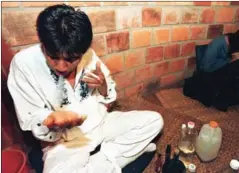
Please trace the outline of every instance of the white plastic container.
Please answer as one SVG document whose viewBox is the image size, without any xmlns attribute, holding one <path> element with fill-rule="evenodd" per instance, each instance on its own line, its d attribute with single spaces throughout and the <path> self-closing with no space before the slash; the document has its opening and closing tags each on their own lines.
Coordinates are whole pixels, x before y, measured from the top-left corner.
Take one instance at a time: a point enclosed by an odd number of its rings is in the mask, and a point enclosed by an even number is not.
<svg viewBox="0 0 239 173">
<path fill-rule="evenodd" d="M 234 159 L 232 161 L 231 159 L 230 165 L 231 169 L 231 173 L 235 173 L 239 172 L 239 161 L 238 161 Z"/>
<path fill-rule="evenodd" d="M 201 160 L 205 162 L 208 162 L 216 158 L 218 154 L 221 145 L 222 139 L 222 132 L 220 127 L 219 127 L 217 122 L 213 121 L 212 121 L 208 124 L 204 124 L 202 128 L 201 129 L 196 142 L 196 151 Z"/>
</svg>

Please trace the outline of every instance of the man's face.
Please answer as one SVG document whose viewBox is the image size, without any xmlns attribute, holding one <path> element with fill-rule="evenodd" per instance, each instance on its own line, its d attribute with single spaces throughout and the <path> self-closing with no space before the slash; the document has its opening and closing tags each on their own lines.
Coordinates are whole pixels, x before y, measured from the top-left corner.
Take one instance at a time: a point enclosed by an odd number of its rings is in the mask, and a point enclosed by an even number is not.
<svg viewBox="0 0 239 173">
<path fill-rule="evenodd" d="M 66 77 L 78 67 L 76 66 L 80 63 L 82 55 L 80 56 L 70 57 L 64 58 L 66 57 L 54 57 L 48 54 L 47 53 L 43 47 L 43 51 L 47 61 L 48 66 L 58 75 L 61 76 L 59 75 Z"/>
</svg>

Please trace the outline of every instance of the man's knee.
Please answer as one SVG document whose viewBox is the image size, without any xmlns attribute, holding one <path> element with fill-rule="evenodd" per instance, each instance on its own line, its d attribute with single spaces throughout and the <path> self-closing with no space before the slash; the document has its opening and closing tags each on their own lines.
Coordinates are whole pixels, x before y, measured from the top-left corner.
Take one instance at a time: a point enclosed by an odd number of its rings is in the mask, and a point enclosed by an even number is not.
<svg viewBox="0 0 239 173">
<path fill-rule="evenodd" d="M 149 110 L 149 115 L 152 119 L 151 118 L 153 126 L 155 129 L 156 131 L 157 129 L 158 133 L 161 131 L 164 125 L 164 122 L 162 117 L 158 112 L 150 111 Z"/>
</svg>

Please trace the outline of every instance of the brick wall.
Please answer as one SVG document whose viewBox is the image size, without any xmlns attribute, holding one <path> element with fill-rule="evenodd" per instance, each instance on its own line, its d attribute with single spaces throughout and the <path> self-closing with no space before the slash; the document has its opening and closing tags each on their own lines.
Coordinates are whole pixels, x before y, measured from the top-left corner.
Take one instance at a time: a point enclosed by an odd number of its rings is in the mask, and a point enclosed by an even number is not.
<svg viewBox="0 0 239 173">
<path fill-rule="evenodd" d="M 239 2 L 135 2 L 70 2 L 64 1 L 64 3 L 69 4 L 86 12 L 89 16 L 93 25 L 94 39 L 92 46 L 111 71 L 113 76 L 117 83 L 117 89 L 120 97 L 129 96 L 144 89 L 148 92 L 152 91 L 160 87 L 172 86 L 191 74 L 195 66 L 194 49 L 195 45 L 208 43 L 210 40 L 223 33 L 234 32 L 239 28 Z M 39 12 L 46 6 L 63 2 L 2 2 L 2 31 L 4 37 L 14 51 L 18 51 L 22 49 L 38 42 L 35 29 L 35 20 Z"/>
</svg>

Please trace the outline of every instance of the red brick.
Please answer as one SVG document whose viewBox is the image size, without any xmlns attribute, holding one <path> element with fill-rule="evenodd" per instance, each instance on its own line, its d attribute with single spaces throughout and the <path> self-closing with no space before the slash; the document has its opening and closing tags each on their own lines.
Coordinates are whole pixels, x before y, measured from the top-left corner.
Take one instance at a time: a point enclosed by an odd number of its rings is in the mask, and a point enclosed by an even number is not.
<svg viewBox="0 0 239 173">
<path fill-rule="evenodd" d="M 184 70 L 186 66 L 186 62 L 185 59 L 178 59 L 180 60 L 175 60 L 171 62 L 170 63 L 170 72 L 176 72 Z"/>
<path fill-rule="evenodd" d="M 172 32 L 172 41 L 184 41 L 189 39 L 189 27 L 185 26 L 180 26 L 182 27 L 173 27 Z"/>
<path fill-rule="evenodd" d="M 117 30 L 129 28 L 134 28 L 141 27 L 142 23 L 141 19 L 142 13 L 141 8 L 135 7 L 126 7 L 124 8 L 119 8 L 117 9 L 116 18 Z"/>
<path fill-rule="evenodd" d="M 238 30 L 238 26 L 235 24 L 224 24 L 224 29 L 223 34 L 232 33 L 236 32 Z"/>
<path fill-rule="evenodd" d="M 234 8 L 219 8 L 218 10 L 217 8 L 217 12 L 216 21 L 217 23 L 232 22 L 233 22 L 234 12 Z"/>
<path fill-rule="evenodd" d="M 167 87 L 172 86 L 181 82 L 182 81 L 182 77 L 181 75 L 183 74 L 169 74 L 171 75 L 164 76 L 160 79 L 160 83 L 161 87 Z"/>
<path fill-rule="evenodd" d="M 144 64 L 145 60 L 145 50 L 143 49 L 136 49 L 138 50 L 133 50 L 129 51 L 126 53 L 125 54 L 125 64 L 126 68 L 130 68 L 138 66 Z"/>
<path fill-rule="evenodd" d="M 237 8 L 235 15 L 234 23 L 235 22 L 239 22 L 239 8 Z"/>
<path fill-rule="evenodd" d="M 180 1 L 182 2 L 178 1 L 175 1 L 175 5 L 187 6 L 191 5 L 189 6 L 194 5 L 192 1 Z"/>
<path fill-rule="evenodd" d="M 175 58 L 180 56 L 180 45 L 178 44 L 170 44 L 166 46 L 165 49 L 164 56 L 166 59 Z"/>
<path fill-rule="evenodd" d="M 93 30 L 94 33 L 98 33 L 105 32 L 114 31 L 116 29 L 115 16 L 115 11 L 113 10 L 101 10 L 97 11 L 89 12 L 88 15 L 91 21 Z"/>
<path fill-rule="evenodd" d="M 192 26 L 191 29 L 191 39 L 196 40 L 201 39 L 205 39 L 206 37 L 206 30 L 207 30 L 206 26 Z"/>
<path fill-rule="evenodd" d="M 207 36 L 208 39 L 213 39 L 218 36 L 221 35 L 222 35 L 223 31 L 223 27 L 225 27 L 221 24 L 219 25 L 209 25 Z"/>
<path fill-rule="evenodd" d="M 156 5 L 169 6 L 189 6 L 193 5 L 193 2 L 191 1 L 173 1 L 175 2 L 171 1 L 156 1 Z"/>
<path fill-rule="evenodd" d="M 182 23 L 197 23 L 198 21 L 198 12 L 196 8 L 184 8 L 182 18 Z"/>
<path fill-rule="evenodd" d="M 151 30 L 135 30 L 137 31 L 132 31 L 132 48 L 134 48 L 148 46 L 151 44 Z"/>
<path fill-rule="evenodd" d="M 136 72 L 135 75 L 136 75 L 135 78 L 136 82 L 146 81 L 147 80 L 151 78 L 152 78 L 153 74 L 153 70 L 151 66 L 150 65 L 147 65 L 137 68 L 135 72 Z"/>
<path fill-rule="evenodd" d="M 139 93 L 143 91 L 144 87 L 143 83 L 139 83 L 141 84 L 138 84 L 134 86 L 129 87 L 125 89 L 125 96 L 128 97 L 133 95 L 137 93 Z"/>
<path fill-rule="evenodd" d="M 35 26 L 37 15 L 38 17 L 39 12 L 35 11 L 31 11 L 27 12 L 23 11 L 19 12 L 11 11 L 7 11 L 9 12 L 2 12 L 2 32 L 3 36 L 9 44 L 11 46 L 17 46 L 22 45 L 35 43 L 39 41 L 37 35 Z"/>
<path fill-rule="evenodd" d="M 175 5 L 175 2 L 169 1 L 156 1 L 156 5 L 161 5 L 166 6 L 164 5 L 168 6 L 171 5 Z"/>
<path fill-rule="evenodd" d="M 69 5 L 74 6 L 100 6 L 100 2 L 98 1 L 99 2 L 90 1 L 92 2 L 83 1 L 79 2 L 81 1 L 72 1 L 72 0 L 68 2 Z"/>
<path fill-rule="evenodd" d="M 148 5 L 148 2 L 130 2 L 131 5 Z"/>
<path fill-rule="evenodd" d="M 147 49 L 146 63 L 150 63 L 160 61 L 164 60 L 163 59 L 164 48 L 163 46 L 160 46 L 156 47 L 152 47 Z"/>
<path fill-rule="evenodd" d="M 181 12 L 180 8 L 166 7 L 162 9 L 163 11 L 163 18 L 162 23 L 165 24 L 178 24 L 181 17 Z"/>
<path fill-rule="evenodd" d="M 116 89 L 118 90 L 126 87 L 132 84 L 134 81 L 135 72 L 131 70 L 131 71 L 122 72 L 118 74 L 114 75 L 114 80 L 116 83 Z"/>
<path fill-rule="evenodd" d="M 128 2 L 103 2 L 103 5 L 106 6 L 127 6 L 128 4 Z"/>
<path fill-rule="evenodd" d="M 195 0 L 194 5 L 199 6 L 210 6 L 211 4 L 211 2 L 209 1 L 196 1 Z"/>
<path fill-rule="evenodd" d="M 205 8 L 207 9 L 203 9 L 201 13 L 200 20 L 201 23 L 213 23 L 215 19 L 215 10 L 212 8 Z"/>
<path fill-rule="evenodd" d="M 155 44 L 159 44 L 169 42 L 170 35 L 170 31 L 169 28 L 164 28 L 160 29 L 154 30 L 154 37 L 152 38 L 156 39 L 154 41 Z"/>
<path fill-rule="evenodd" d="M 189 56 L 194 54 L 195 52 L 195 42 L 188 42 L 190 43 L 186 43 L 182 45 L 182 51 L 181 56 Z"/>
<path fill-rule="evenodd" d="M 195 57 L 191 57 L 189 58 L 188 59 L 187 64 L 187 68 L 190 69 L 195 69 L 196 65 L 196 58 Z"/>
<path fill-rule="evenodd" d="M 109 69 L 111 73 L 112 74 L 123 71 L 124 69 L 124 59 L 122 54 L 114 54 L 112 55 L 107 58 L 102 58 L 102 60 Z"/>
<path fill-rule="evenodd" d="M 91 47 L 95 50 L 97 55 L 99 56 L 103 56 L 106 55 L 106 47 L 104 39 L 104 35 L 94 35 L 93 41 Z"/>
<path fill-rule="evenodd" d="M 231 1 L 231 5 L 239 5 L 239 1 Z"/>
<path fill-rule="evenodd" d="M 3 8 L 8 7 L 18 7 L 20 2 L 6 2 L 2 1 L 1 4 L 2 9 Z"/>
<path fill-rule="evenodd" d="M 121 99 L 125 97 L 125 93 L 124 89 L 117 91 L 117 99 Z"/>
<path fill-rule="evenodd" d="M 168 73 L 169 73 L 169 62 L 163 62 L 159 64 L 156 64 L 154 67 L 154 75 L 155 77 L 159 77 Z"/>
<path fill-rule="evenodd" d="M 125 32 L 111 33 L 106 35 L 107 44 L 108 52 L 109 53 L 117 52 L 129 49 L 129 32 L 127 31 L 123 31 Z"/>
<path fill-rule="evenodd" d="M 226 6 L 230 5 L 230 1 L 225 2 L 227 1 L 213 1 L 212 4 L 214 6 Z"/>
<path fill-rule="evenodd" d="M 143 8 L 142 11 L 142 22 L 143 26 L 159 26 L 161 23 L 161 8 Z"/>
<path fill-rule="evenodd" d="M 28 1 L 24 2 L 21 2 L 21 5 L 25 7 L 45 7 L 58 4 L 63 4 L 64 2 L 65 1 L 61 1 L 49 2 L 51 1 L 47 2 L 48 1 L 44 2 L 35 2 L 31 1 L 27 2 Z"/>
</svg>

